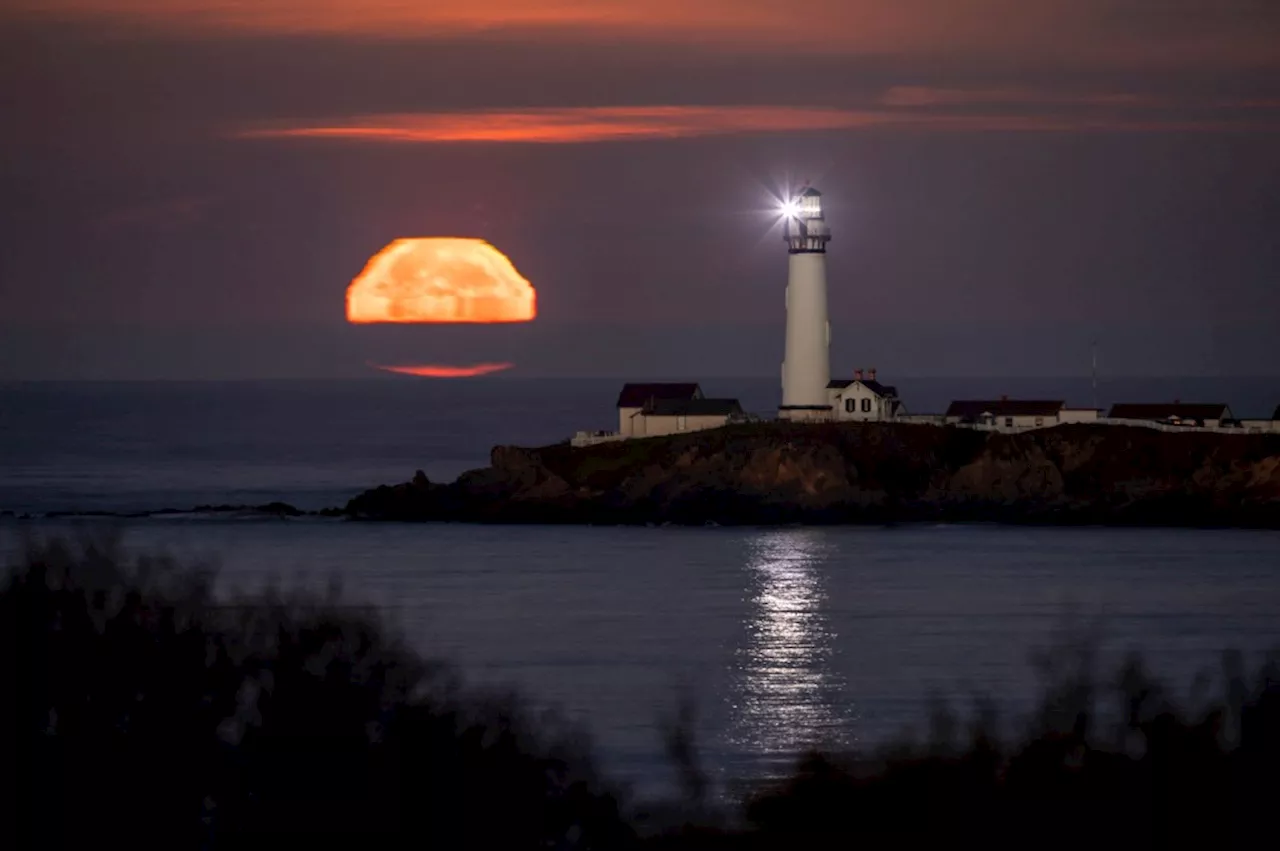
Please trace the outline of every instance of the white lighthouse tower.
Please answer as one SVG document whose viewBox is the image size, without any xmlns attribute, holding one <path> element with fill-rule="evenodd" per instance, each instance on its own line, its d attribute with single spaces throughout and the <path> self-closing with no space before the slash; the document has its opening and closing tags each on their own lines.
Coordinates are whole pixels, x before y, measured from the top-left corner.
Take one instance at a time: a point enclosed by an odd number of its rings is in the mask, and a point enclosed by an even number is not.
<svg viewBox="0 0 1280 851">
<path fill-rule="evenodd" d="M 831 235 L 821 207 L 821 194 L 813 188 L 806 188 L 786 206 L 785 238 L 789 248 L 789 273 L 786 294 L 786 333 L 784 362 L 782 366 L 782 400 L 778 416 L 791 420 L 824 419 L 830 415 L 831 408 L 828 396 L 830 327 L 828 317 L 825 253 Z"/>
</svg>

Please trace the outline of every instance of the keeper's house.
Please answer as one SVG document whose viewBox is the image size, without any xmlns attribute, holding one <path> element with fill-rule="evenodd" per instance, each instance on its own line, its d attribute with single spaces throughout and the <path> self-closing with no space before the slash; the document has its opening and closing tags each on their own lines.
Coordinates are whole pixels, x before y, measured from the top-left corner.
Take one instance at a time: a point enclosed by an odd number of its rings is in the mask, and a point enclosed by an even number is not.
<svg viewBox="0 0 1280 851">
<path fill-rule="evenodd" d="M 857 369 L 852 380 L 839 379 L 830 381 L 827 387 L 833 418 L 839 421 L 887 421 L 897 419 L 906 414 L 906 410 L 898 395 L 897 387 L 879 383 L 875 369 L 866 370 Z"/>
</svg>

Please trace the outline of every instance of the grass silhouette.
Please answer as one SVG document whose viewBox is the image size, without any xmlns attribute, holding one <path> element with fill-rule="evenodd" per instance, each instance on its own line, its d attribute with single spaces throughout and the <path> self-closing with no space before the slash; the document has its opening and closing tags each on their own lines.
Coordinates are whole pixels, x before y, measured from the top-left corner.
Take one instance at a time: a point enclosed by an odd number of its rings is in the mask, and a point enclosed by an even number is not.
<svg viewBox="0 0 1280 851">
<path fill-rule="evenodd" d="M 290 847 L 414 847 L 508 849 L 708 848 L 747 849 L 887 847 L 938 842 L 992 848 L 1273 848 L 1280 756 L 1280 671 L 1273 657 L 1250 679 L 1238 654 L 1224 656 L 1225 692 L 1184 710 L 1133 659 L 1114 677 L 1096 681 L 1086 647 L 1044 657 L 1045 699 L 1018 743 L 1000 743 L 988 708 L 960 741 L 961 721 L 939 705 L 931 737 L 861 760 L 811 753 L 785 779 L 753 792 L 729 818 L 712 818 L 686 711 L 667 730 L 667 752 L 679 772 L 690 818 L 661 830 L 639 825 L 595 767 L 582 735 L 553 716 L 533 714 L 513 696 L 495 698 L 467 690 L 448 666 L 424 661 L 370 612 L 343 606 L 340 595 L 260 594 L 227 599 L 213 595 L 211 574 L 155 557 L 132 558 L 112 543 L 31 542 L 0 588 L 0 844 L 12 848 L 237 848 L 284 842 Z M 1106 702 L 1120 710 L 1112 724 L 1102 723 Z"/>
</svg>

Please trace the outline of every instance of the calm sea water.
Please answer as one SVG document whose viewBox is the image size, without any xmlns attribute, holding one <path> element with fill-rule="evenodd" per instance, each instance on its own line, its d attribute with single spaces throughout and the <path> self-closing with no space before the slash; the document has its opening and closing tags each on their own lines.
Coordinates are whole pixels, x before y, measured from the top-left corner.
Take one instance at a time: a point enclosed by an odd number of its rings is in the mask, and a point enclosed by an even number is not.
<svg viewBox="0 0 1280 851">
<path fill-rule="evenodd" d="M 805 745 L 866 748 L 924 720 L 928 693 L 997 695 L 1008 714 L 1027 710 L 1036 689 L 1029 654 L 1056 642 L 1069 618 L 1100 623 L 1106 654 L 1142 649 L 1157 670 L 1182 687 L 1230 646 L 1257 657 L 1280 642 L 1280 534 L 1259 531 L 1032 529 L 975 526 L 826 529 L 561 528 L 359 524 L 336 521 L 153 519 L 117 523 L 131 546 L 217 562 L 226 586 L 253 587 L 271 579 L 318 586 L 338 577 L 353 600 L 378 604 L 424 653 L 453 659 L 473 682 L 518 686 L 537 704 L 558 707 L 589 727 L 606 767 L 646 789 L 668 782 L 658 727 L 684 693 L 695 701 L 707 764 L 723 779 L 771 773 Z M 439 479 L 484 463 L 491 443 L 555 441 L 578 428 L 607 427 L 615 383 L 498 381 L 457 383 L 375 381 L 359 383 L 20 385 L 0 389 L 0 511 L 117 510 L 283 499 L 309 508 L 340 503 L 362 486 L 405 479 L 416 467 Z M 0 525 L 0 549 L 12 551 L 23 531 L 53 534 L 98 528 L 97 521 L 9 520 Z M 709 392 L 741 396 L 751 408 L 766 409 L 773 389 L 769 382 L 707 382 Z M 1070 395 L 1049 383 L 1016 394 Z M 987 384 L 953 395 L 990 395 Z M 1258 385 L 1255 405 L 1268 406 L 1266 388 Z"/>
</svg>

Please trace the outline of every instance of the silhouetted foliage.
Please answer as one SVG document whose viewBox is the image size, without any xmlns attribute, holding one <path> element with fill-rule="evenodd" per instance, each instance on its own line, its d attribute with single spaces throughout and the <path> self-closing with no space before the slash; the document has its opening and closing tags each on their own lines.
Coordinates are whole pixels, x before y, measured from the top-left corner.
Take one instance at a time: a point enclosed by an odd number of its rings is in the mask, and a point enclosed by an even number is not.
<svg viewBox="0 0 1280 851">
<path fill-rule="evenodd" d="M 646 845 L 676 849 L 875 848 L 935 842 L 992 848 L 1209 848 L 1274 846 L 1280 758 L 1280 672 L 1273 658 L 1250 685 L 1238 653 L 1224 656 L 1225 693 L 1211 703 L 1202 682 L 1185 711 L 1133 660 L 1100 687 L 1087 644 L 1041 657 L 1045 696 L 1019 746 L 999 742 L 992 704 L 979 703 L 966 740 L 957 742 L 962 722 L 939 702 L 927 743 L 899 745 L 868 761 L 809 754 L 789 777 L 751 795 L 733 829 L 715 815 L 693 737 L 692 705 L 683 704 L 665 733 L 685 799 L 669 832 L 640 838 L 594 770 L 579 736 L 552 717 L 532 717 L 514 698 L 486 699 L 462 688 L 450 668 L 428 663 L 394 638 L 375 615 L 339 605 L 341 599 L 269 593 L 227 601 L 213 597 L 211 575 L 154 558 L 128 559 L 113 545 L 34 544 L 0 589 L 1 844 L 7 847 L 235 848 L 282 842 L 294 846 L 605 849 Z M 1108 704 L 1118 718 L 1104 724 Z"/>
<path fill-rule="evenodd" d="M 790 777 L 752 796 L 745 806 L 749 829 L 732 834 L 668 836 L 663 845 L 670 848 L 807 849 L 908 846 L 942 843 L 989 848 L 1273 848 L 1277 839 L 1280 755 L 1280 667 L 1274 657 L 1265 663 L 1254 686 L 1247 686 L 1239 653 L 1224 654 L 1225 691 L 1220 702 L 1195 712 L 1182 712 L 1134 658 L 1128 661 L 1105 690 L 1092 680 L 1092 647 L 1086 643 L 1062 648 L 1037 660 L 1045 676 L 1045 694 L 1024 741 L 1015 748 L 1003 748 L 996 739 L 992 706 L 980 703 L 967 743 L 954 741 L 961 724 L 942 703 L 936 707 L 930 738 L 925 743 L 891 746 L 878 760 L 843 760 L 816 753 L 804 758 Z M 1120 710 L 1115 724 L 1107 728 L 1099 705 L 1109 701 Z"/>
<path fill-rule="evenodd" d="M 628 830 L 571 733 L 535 724 L 514 700 L 488 701 L 463 694 L 447 668 L 428 665 L 389 636 L 374 618 L 337 607 L 337 601 L 268 596 L 218 604 L 206 574 L 182 571 L 160 558 L 128 562 L 116 549 L 90 544 L 80 552 L 58 543 L 34 547 L 0 593 L 0 721 L 6 786 L 0 816 L 16 841 L 7 847 L 223 848 L 259 843 L 265 834 L 309 835 L 308 843 L 359 847 L 370 838 L 385 847 L 584 848 L 618 845 Z"/>
</svg>

